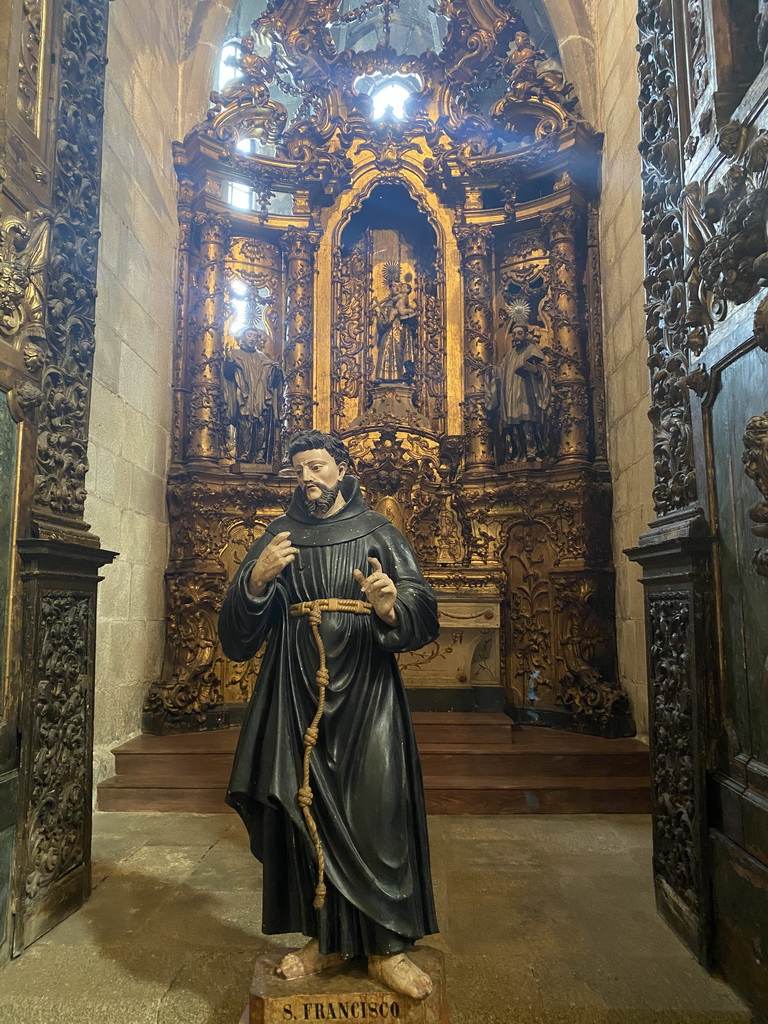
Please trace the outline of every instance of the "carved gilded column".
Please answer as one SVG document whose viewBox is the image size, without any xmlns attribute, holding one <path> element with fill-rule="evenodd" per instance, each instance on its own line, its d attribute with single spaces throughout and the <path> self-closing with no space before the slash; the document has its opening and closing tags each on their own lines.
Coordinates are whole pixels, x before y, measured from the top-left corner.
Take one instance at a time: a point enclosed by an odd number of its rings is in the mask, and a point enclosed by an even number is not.
<svg viewBox="0 0 768 1024">
<path fill-rule="evenodd" d="M 221 367 L 223 348 L 223 331 L 226 312 L 225 291 L 225 259 L 229 238 L 229 220 L 221 214 L 200 213 L 196 219 L 201 229 L 197 276 L 198 307 L 194 333 L 191 342 L 191 375 L 187 459 L 219 460 L 221 445 L 221 419 L 220 412 L 222 399 Z"/>
<path fill-rule="evenodd" d="M 582 218 L 578 210 L 570 206 L 542 215 L 542 222 L 549 232 L 551 271 L 551 294 L 554 346 L 558 357 L 555 364 L 555 380 L 560 403 L 560 425 L 558 455 L 561 461 L 583 460 L 589 456 L 589 397 L 584 371 L 579 295 L 579 260 L 577 255 L 576 236 Z"/>
<path fill-rule="evenodd" d="M 486 380 L 493 362 L 493 323 L 492 278 L 493 235 L 490 228 L 475 225 L 456 228 L 456 234 L 462 259 L 464 283 L 464 324 L 465 328 L 464 351 L 465 394 L 464 401 L 464 424 L 467 443 L 465 465 L 467 473 L 478 473 L 494 467 L 494 460 L 490 438 L 487 403 Z"/>
<path fill-rule="evenodd" d="M 284 437 L 289 440 L 297 431 L 311 429 L 313 423 L 313 335 L 314 313 L 314 256 L 320 240 L 320 233 L 293 229 L 284 233 L 282 238 L 286 269 L 286 321 L 284 351 Z"/>
<path fill-rule="evenodd" d="M 173 390 L 174 400 L 173 407 L 172 462 L 182 460 L 188 413 L 187 403 L 189 391 L 188 376 L 188 354 L 187 329 L 190 298 L 190 281 L 193 263 L 192 226 L 194 218 L 191 204 L 194 193 L 194 185 L 190 178 L 180 174 L 178 203 L 179 231 L 178 282 L 177 299 L 177 327 L 174 357 Z"/>
</svg>

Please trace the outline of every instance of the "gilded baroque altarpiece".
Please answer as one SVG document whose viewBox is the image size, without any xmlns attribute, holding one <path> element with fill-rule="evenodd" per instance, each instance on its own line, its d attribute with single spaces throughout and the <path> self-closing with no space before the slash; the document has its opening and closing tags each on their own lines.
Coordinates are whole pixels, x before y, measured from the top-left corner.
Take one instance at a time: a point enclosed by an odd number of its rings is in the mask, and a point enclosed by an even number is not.
<svg viewBox="0 0 768 1024">
<path fill-rule="evenodd" d="M 520 719 L 616 735 L 633 732 L 626 695 L 616 681 L 610 529 L 611 492 L 606 460 L 597 217 L 597 178 L 601 140 L 580 116 L 574 92 L 552 60 L 534 47 L 518 11 L 504 4 L 444 0 L 435 11 L 449 25 L 441 52 L 398 56 L 384 40 L 373 52 L 338 51 L 327 27 L 342 18 L 338 4 L 293 1 L 270 5 L 241 43 L 237 77 L 214 95 L 208 118 L 175 147 L 181 237 L 175 370 L 174 451 L 168 491 L 172 546 L 167 578 L 168 628 L 164 676 L 150 688 L 144 726 L 153 731 L 208 727 L 234 720 L 252 690 L 257 665 L 227 665 L 216 640 L 216 616 L 229 578 L 254 537 L 286 507 L 293 485 L 283 453 L 293 431 L 311 427 L 337 432 L 349 446 L 368 501 L 407 534 L 440 598 L 443 630 L 437 642 L 400 663 L 411 692 L 463 709 L 506 700 Z M 254 365 L 273 367 L 278 413 L 274 444 L 264 441 L 255 460 L 238 458 L 232 437 L 247 415 L 260 438 L 259 410 L 232 414 L 226 379 L 248 329 L 259 339 Z M 413 81 L 402 115 L 374 116 L 372 99 L 359 84 L 379 77 Z M 510 362 L 514 326 L 519 337 L 517 363 Z M 382 6 L 375 2 L 359 9 L 356 18 Z"/>
</svg>

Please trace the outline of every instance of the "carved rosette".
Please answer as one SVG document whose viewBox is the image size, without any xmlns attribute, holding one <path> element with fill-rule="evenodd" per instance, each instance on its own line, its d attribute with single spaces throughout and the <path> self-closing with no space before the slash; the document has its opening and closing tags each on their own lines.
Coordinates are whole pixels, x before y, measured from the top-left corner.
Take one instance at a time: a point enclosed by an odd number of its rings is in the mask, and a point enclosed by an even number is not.
<svg viewBox="0 0 768 1024">
<path fill-rule="evenodd" d="M 550 261 L 550 290 L 554 348 L 553 373 L 559 408 L 559 433 L 558 456 L 563 461 L 583 460 L 589 455 L 589 396 L 585 375 L 580 311 L 579 258 L 576 238 L 582 226 L 582 216 L 576 208 L 570 206 L 542 215 L 542 223 L 549 233 Z"/>
<path fill-rule="evenodd" d="M 284 351 L 284 434 L 287 440 L 299 431 L 311 428 L 313 423 L 313 337 L 314 315 L 314 257 L 320 238 L 317 232 L 292 230 L 284 233 L 283 240 L 286 274 L 286 321 Z"/>
<path fill-rule="evenodd" d="M 684 252 L 681 201 L 680 131 L 677 106 L 675 51 L 673 39 L 672 7 L 663 0 L 641 0 L 638 14 L 641 133 L 641 144 L 646 276 L 646 337 L 650 352 L 652 407 L 650 415 L 654 430 L 655 507 L 661 516 L 684 508 L 696 499 L 697 492 L 693 454 L 689 397 L 684 381 L 689 369 L 686 337 Z"/>
<path fill-rule="evenodd" d="M 651 708 L 651 759 L 654 817 L 654 865 L 656 874 L 662 878 L 693 913 L 699 910 L 699 882 L 700 868 L 694 832 L 697 815 L 695 788 L 693 698 L 689 656 L 691 616 L 688 596 L 682 592 L 650 597 L 648 604 L 648 620 L 650 632 L 649 664 Z"/>
<path fill-rule="evenodd" d="M 472 225 L 458 227 L 455 231 L 461 254 L 464 274 L 464 307 L 465 329 L 464 354 L 465 387 L 464 410 L 465 432 L 468 440 L 464 467 L 468 473 L 485 471 L 493 468 L 494 462 L 488 417 L 487 396 L 487 380 L 492 367 L 493 359 L 492 255 L 493 251 L 493 234 L 490 228 Z"/>
<path fill-rule="evenodd" d="M 94 345 L 94 317 L 96 290 L 104 83 L 105 79 L 108 0 L 63 0 L 61 48 L 59 56 L 59 96 L 53 189 L 53 227 L 51 233 L 47 301 L 49 355 L 42 382 L 44 397 L 40 415 L 35 502 L 41 511 L 82 520 L 84 505 L 89 401 Z"/>
</svg>

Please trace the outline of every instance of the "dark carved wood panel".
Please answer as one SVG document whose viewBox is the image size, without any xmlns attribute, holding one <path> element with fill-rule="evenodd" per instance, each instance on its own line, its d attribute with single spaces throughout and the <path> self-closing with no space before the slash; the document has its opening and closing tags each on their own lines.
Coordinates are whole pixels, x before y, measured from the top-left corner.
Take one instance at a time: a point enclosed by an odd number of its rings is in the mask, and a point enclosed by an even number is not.
<svg viewBox="0 0 768 1024">
<path fill-rule="evenodd" d="M 0 681 L 0 913 L 5 917 L 3 892 L 8 888 L 13 930 L 0 921 L 0 959 L 13 947 L 17 952 L 82 903 L 89 889 L 93 663 L 97 571 L 113 555 L 103 552 L 83 521 L 90 390 L 93 358 L 108 0 L 11 0 L 0 20 L 0 71 L 8 83 L 6 114 L 0 137 L 0 397 L 19 427 L 19 473 L 4 474 L 13 495 L 8 634 L 0 637 L 0 648 L 9 650 L 9 679 Z"/>
<path fill-rule="evenodd" d="M 91 596 L 52 591 L 43 593 L 40 605 L 41 645 L 32 707 L 32 791 L 28 815 L 27 862 L 25 897 L 30 901 L 36 900 L 72 870 L 84 866 L 89 835 L 87 829 L 90 802 L 91 750 L 88 741 L 92 705 L 90 656 L 93 600 Z"/>
<path fill-rule="evenodd" d="M 681 199 L 680 126 L 676 97 L 672 5 L 663 0 L 645 0 L 639 7 L 641 143 L 646 273 L 648 284 L 646 311 L 646 336 L 650 351 L 652 406 L 650 415 L 654 430 L 655 505 L 661 515 L 685 507 L 697 498 L 689 402 L 685 382 L 688 365 L 685 325 L 685 294 Z"/>
<path fill-rule="evenodd" d="M 15 876 L 16 930 L 13 943 L 18 952 L 78 907 L 90 892 L 90 864 L 95 627 L 97 570 L 114 555 L 93 546 L 32 539 L 18 543 L 24 566 L 24 687 L 21 713 L 22 747 L 19 830 Z"/>
<path fill-rule="evenodd" d="M 700 906 L 701 866 L 698 845 L 693 833 L 699 829 L 694 776 L 694 745 L 693 696 L 688 651 L 691 635 L 691 612 L 689 594 L 668 592 L 648 599 L 648 612 L 650 629 L 649 682 L 652 711 L 651 760 L 654 807 L 654 867 L 657 877 L 663 879 L 693 913 L 698 913 Z"/>
<path fill-rule="evenodd" d="M 107 0 L 62 0 L 62 31 L 59 60 L 59 84 L 52 206 L 54 210 L 47 303 L 49 352 L 43 376 L 43 400 L 39 424 L 36 504 L 43 511 L 59 516 L 81 518 L 84 506 L 89 399 L 93 361 L 103 113 L 108 11 Z"/>
<path fill-rule="evenodd" d="M 768 724 L 765 712 L 766 590 L 760 554 L 750 534 L 765 536 L 768 513 L 749 481 L 753 480 L 764 499 L 768 488 L 764 414 L 768 372 L 768 326 L 766 217 L 768 213 L 768 140 L 765 107 L 768 77 L 758 66 L 752 18 L 764 7 L 734 0 L 639 0 L 643 230 L 646 241 L 646 305 L 654 437 L 655 503 L 659 516 L 631 554 L 643 565 L 649 654 L 656 885 L 660 909 L 703 961 L 714 963 L 764 1012 L 768 1007 L 759 950 L 764 941 L 750 897 L 764 901 L 768 827 Z"/>
</svg>

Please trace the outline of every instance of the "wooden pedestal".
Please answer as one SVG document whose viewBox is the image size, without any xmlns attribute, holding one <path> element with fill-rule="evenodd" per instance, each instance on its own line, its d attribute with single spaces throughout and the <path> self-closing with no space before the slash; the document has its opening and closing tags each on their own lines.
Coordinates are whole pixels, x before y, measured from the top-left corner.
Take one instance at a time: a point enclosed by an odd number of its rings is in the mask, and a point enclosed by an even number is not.
<svg viewBox="0 0 768 1024">
<path fill-rule="evenodd" d="M 374 1024 L 450 1024 L 445 990 L 444 959 L 442 952 L 424 945 L 409 953 L 414 962 L 432 978 L 434 986 L 432 994 L 421 1002 L 390 991 L 368 977 L 364 960 L 350 961 L 346 966 L 295 981 L 287 981 L 276 975 L 275 968 L 289 950 L 276 948 L 258 959 L 255 966 L 249 1004 L 239 1024 L 285 1024 L 289 1022 L 365 1021 Z"/>
</svg>

